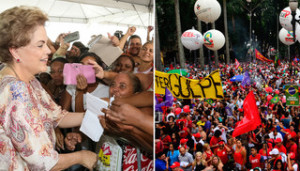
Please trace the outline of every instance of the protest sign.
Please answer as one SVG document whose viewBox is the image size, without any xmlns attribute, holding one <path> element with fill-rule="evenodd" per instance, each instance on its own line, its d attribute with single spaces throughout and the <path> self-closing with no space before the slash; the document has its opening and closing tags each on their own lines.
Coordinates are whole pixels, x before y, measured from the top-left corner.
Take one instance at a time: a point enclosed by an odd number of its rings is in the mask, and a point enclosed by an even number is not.
<svg viewBox="0 0 300 171">
<path fill-rule="evenodd" d="M 285 87 L 286 101 L 286 105 L 289 106 L 299 106 L 299 97 L 298 86 L 296 85 L 286 85 Z"/>
<path fill-rule="evenodd" d="M 178 74 L 170 74 L 158 71 L 155 71 L 155 93 L 160 94 L 164 94 L 165 92 L 165 88 L 168 88 L 173 95 L 173 97 L 179 98 L 182 99 L 203 98 L 210 99 L 223 99 L 224 96 L 223 93 L 220 75 L 219 70 L 215 70 L 217 71 L 214 71 L 208 76 L 201 80 L 195 80 L 186 78 Z"/>
</svg>

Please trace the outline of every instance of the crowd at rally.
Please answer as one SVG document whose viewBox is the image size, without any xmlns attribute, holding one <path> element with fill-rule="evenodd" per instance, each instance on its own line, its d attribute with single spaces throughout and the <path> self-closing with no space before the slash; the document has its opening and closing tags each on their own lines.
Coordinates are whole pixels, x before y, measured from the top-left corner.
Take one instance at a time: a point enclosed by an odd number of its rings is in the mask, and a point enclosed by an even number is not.
<svg viewBox="0 0 300 171">
<path fill-rule="evenodd" d="M 149 26 L 147 42 L 143 42 L 139 36 L 134 34 L 137 29 L 133 26 L 128 28 L 127 32 L 119 37 L 107 35 L 111 42 L 111 46 L 118 47 L 124 52 L 109 67 L 97 53 L 89 51 L 91 47 L 79 41 L 68 43 L 63 38 L 70 33 L 61 33 L 53 43 L 47 36 L 44 27 L 47 16 L 37 8 L 27 7 L 16 7 L 1 13 L 0 32 L 1 36 L 0 47 L 1 52 L 0 61 L 0 94 L 1 98 L 0 105 L 0 170 L 37 170 L 66 169 L 75 164 L 70 170 L 82 170 L 96 168 L 101 171 L 116 164 L 115 169 L 129 170 L 138 168 L 137 157 L 137 149 L 141 151 L 142 157 L 142 168 L 153 169 L 153 91 L 152 87 L 153 79 L 153 40 L 149 37 L 153 27 Z M 109 109 L 103 109 L 105 116 L 99 116 L 99 120 L 104 130 L 103 137 L 107 139 L 96 143 L 79 131 L 79 127 L 87 107 L 86 97 L 87 92 L 110 103 Z M 72 63 L 80 63 L 84 65 L 92 65 L 96 75 L 96 83 L 89 83 L 84 75 L 80 74 L 76 77 L 77 85 L 66 85 L 64 79 L 64 66 Z M 119 155 L 116 157 L 121 165 L 111 160 L 112 155 Z M 62 125 L 62 121 L 73 122 L 62 127 L 56 127 Z M 11 123 L 16 124 L 16 129 L 11 128 Z M 120 149 L 118 153 L 114 153 L 116 149 Z M 110 101 L 111 97 L 114 97 L 114 101 Z M 48 71 L 44 72 L 48 66 Z"/>
<path fill-rule="evenodd" d="M 227 64 L 212 65 L 212 71 L 219 69 L 219 71 L 222 81 L 222 86 L 224 98 L 220 100 L 192 98 L 194 99 L 177 99 L 173 96 L 171 105 L 163 106 L 161 110 L 156 108 L 155 139 L 155 148 L 156 156 L 155 165 L 156 171 L 169 170 L 178 171 L 182 170 L 187 171 L 213 170 L 217 171 L 238 170 L 252 170 L 295 171 L 299 170 L 300 120 L 300 113 L 299 106 L 288 106 L 285 93 L 285 89 L 287 85 L 300 85 L 300 76 L 299 63 L 295 59 L 291 65 L 287 62 L 281 62 L 280 65 L 275 67 L 273 63 L 267 63 L 259 61 L 253 63 Z M 187 72 L 186 78 L 200 80 L 209 75 L 209 67 L 206 65 L 202 70 L 199 65 L 191 64 L 186 64 Z M 259 123 L 255 130 L 247 131 L 247 128 L 237 130 L 236 127 L 243 122 L 248 122 L 244 118 L 247 112 L 256 109 L 255 104 L 256 104 L 259 117 L 254 119 L 251 123 Z M 162 95 L 156 94 L 157 104 L 164 102 L 167 98 Z M 174 69 L 180 69 L 179 65 L 172 65 L 165 67 L 164 72 Z M 253 105 L 249 107 L 250 102 L 245 100 L 251 93 L 253 96 Z M 239 75 L 244 75 L 243 79 L 238 81 L 233 78 Z M 238 136 L 233 136 L 233 132 L 237 133 L 239 131 Z M 244 84 L 244 79 L 250 79 Z M 292 65 L 292 69 L 288 68 Z"/>
</svg>

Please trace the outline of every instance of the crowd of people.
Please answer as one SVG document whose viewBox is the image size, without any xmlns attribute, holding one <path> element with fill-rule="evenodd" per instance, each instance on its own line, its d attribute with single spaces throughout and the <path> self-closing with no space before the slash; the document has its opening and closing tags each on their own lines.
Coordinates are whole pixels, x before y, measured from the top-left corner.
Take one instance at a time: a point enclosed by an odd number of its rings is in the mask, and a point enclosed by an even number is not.
<svg viewBox="0 0 300 171">
<path fill-rule="evenodd" d="M 181 170 L 188 171 L 213 170 L 217 171 L 238 170 L 252 170 L 295 171 L 299 170 L 300 134 L 300 113 L 299 106 L 291 106 L 287 105 L 286 93 L 285 89 L 287 85 L 300 85 L 300 72 L 299 68 L 300 64 L 295 60 L 291 65 L 287 62 L 281 62 L 280 65 L 275 67 L 273 63 L 266 63 L 261 61 L 242 63 L 238 66 L 235 64 L 219 64 L 218 66 L 212 65 L 212 71 L 218 69 L 222 80 L 222 86 L 224 98 L 222 100 L 206 99 L 173 99 L 172 105 L 168 106 L 164 106 L 163 112 L 156 111 L 157 116 L 163 115 L 155 122 L 155 150 L 156 156 L 155 165 L 156 171 L 169 170 L 179 171 Z M 251 91 L 254 93 L 256 104 L 260 117 L 261 123 L 256 129 L 240 135 L 236 137 L 232 136 L 238 122 L 244 119 L 244 111 L 243 106 L 245 98 Z M 209 75 L 209 70 L 207 65 L 203 68 L 195 64 L 186 64 L 187 72 L 186 78 L 200 80 Z M 245 76 L 246 71 L 249 75 L 251 80 L 248 85 L 242 85 L 241 81 L 230 79 L 240 74 Z M 179 65 L 171 65 L 164 68 L 164 72 L 174 69 L 179 68 Z M 159 104 L 166 99 L 163 95 L 155 94 Z M 273 102 L 271 99 L 278 96 L 279 100 Z"/>
<path fill-rule="evenodd" d="M 147 41 L 143 45 L 141 38 L 134 34 L 137 28 L 129 27 L 126 33 L 119 38 L 115 36 L 108 35 L 112 45 L 121 49 L 124 53 L 109 67 L 97 54 L 89 51 L 89 47 L 78 41 L 71 43 L 64 42 L 64 38 L 68 33 L 61 33 L 54 42 L 49 39 L 44 26 L 49 17 L 39 9 L 34 7 L 21 6 L 8 9 L 0 14 L 0 59 L 1 63 L 0 80 L 0 170 L 62 170 L 66 169 L 73 170 L 80 170 L 98 168 L 101 158 L 97 157 L 103 144 L 94 142 L 78 130 L 87 107 L 86 94 L 89 93 L 96 97 L 106 101 L 111 104 L 107 109 L 103 109 L 105 116 L 99 116 L 99 121 L 104 129 L 104 135 L 112 138 L 122 150 L 121 154 L 123 170 L 125 166 L 137 169 L 137 151 L 141 150 L 143 162 L 142 167 L 153 168 L 153 84 L 153 42 L 149 35 L 153 28 L 149 26 Z M 96 83 L 88 83 L 84 75 L 80 74 L 76 77 L 77 85 L 64 85 L 64 66 L 71 63 L 80 63 L 84 65 L 91 65 L 95 71 Z M 114 96 L 114 101 L 109 100 Z M 128 154 L 129 149 L 133 152 Z"/>
</svg>

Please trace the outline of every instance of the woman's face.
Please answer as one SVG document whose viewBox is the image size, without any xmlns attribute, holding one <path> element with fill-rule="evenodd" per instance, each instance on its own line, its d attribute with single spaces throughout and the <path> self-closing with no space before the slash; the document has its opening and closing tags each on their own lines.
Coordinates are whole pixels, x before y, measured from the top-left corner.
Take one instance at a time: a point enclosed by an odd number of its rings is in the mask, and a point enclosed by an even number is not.
<svg viewBox="0 0 300 171">
<path fill-rule="evenodd" d="M 133 94 L 134 93 L 134 89 L 133 84 L 130 79 L 128 75 L 123 73 L 119 73 L 115 78 L 111 84 L 109 89 L 110 97 L 114 96 L 117 97 L 127 97 Z"/>
<path fill-rule="evenodd" d="M 147 62 L 153 62 L 153 45 L 152 43 L 148 43 L 144 45 L 141 49 L 139 55 L 142 61 Z"/>
<path fill-rule="evenodd" d="M 213 157 L 212 163 L 215 164 L 219 163 L 218 162 L 218 158 L 217 157 Z"/>
<path fill-rule="evenodd" d="M 121 57 L 118 61 L 115 68 L 115 72 L 132 72 L 133 70 L 133 66 L 131 60 L 130 61 L 129 57 Z"/>
<path fill-rule="evenodd" d="M 172 144 L 169 145 L 169 150 L 172 151 L 174 150 L 174 148 Z"/>
<path fill-rule="evenodd" d="M 279 168 L 277 169 L 282 168 L 282 163 L 281 162 L 277 162 L 277 168 Z"/>
<path fill-rule="evenodd" d="M 53 80 L 55 84 L 56 85 L 58 86 L 63 85 L 63 78 L 64 80 L 63 75 L 64 63 L 57 61 L 53 62 L 50 66 L 51 70 L 50 73 Z"/>
<path fill-rule="evenodd" d="M 237 146 L 239 147 L 243 146 L 242 145 L 241 141 L 237 141 Z"/>
<path fill-rule="evenodd" d="M 23 74 L 28 73 L 32 75 L 38 74 L 38 73 L 47 71 L 47 66 L 48 56 L 51 52 L 46 43 L 47 43 L 48 38 L 44 26 L 36 26 L 35 30 L 31 36 L 31 40 L 29 44 L 25 46 L 17 48 L 15 52 L 16 52 L 13 56 L 18 59 L 20 59 L 20 62 L 18 63 L 22 68 L 24 72 L 25 73 Z"/>
<path fill-rule="evenodd" d="M 202 158 L 201 154 L 196 154 L 196 159 L 200 160 Z"/>
</svg>

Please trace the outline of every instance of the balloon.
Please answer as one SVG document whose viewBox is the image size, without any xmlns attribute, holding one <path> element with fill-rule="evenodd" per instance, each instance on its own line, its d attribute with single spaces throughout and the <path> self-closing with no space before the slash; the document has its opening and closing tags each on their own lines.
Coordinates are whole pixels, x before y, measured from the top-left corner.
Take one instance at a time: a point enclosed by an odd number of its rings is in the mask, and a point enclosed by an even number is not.
<svg viewBox="0 0 300 171">
<path fill-rule="evenodd" d="M 273 91 L 272 87 L 269 87 L 269 92 L 271 93 Z"/>
<path fill-rule="evenodd" d="M 275 94 L 279 94 L 280 92 L 281 91 L 277 90 L 276 89 Z"/>
<path fill-rule="evenodd" d="M 289 31 L 292 31 L 293 29 L 293 27 L 291 23 L 292 19 L 291 11 L 290 7 L 285 7 L 287 8 L 284 8 L 281 12 L 279 16 L 279 21 L 282 27 Z M 296 12 L 296 14 L 295 18 L 298 19 L 299 19 L 300 13 L 300 11 L 297 7 Z M 296 26 L 297 29 L 298 25 L 298 23 Z"/>
<path fill-rule="evenodd" d="M 181 108 L 176 108 L 175 110 L 175 114 L 178 115 L 181 113 Z"/>
<path fill-rule="evenodd" d="M 225 42 L 225 38 L 222 32 L 218 31 L 219 30 L 211 29 L 213 30 L 208 30 L 208 31 L 204 33 L 204 47 L 205 45 L 208 49 L 213 50 L 218 50 L 224 46 Z"/>
<path fill-rule="evenodd" d="M 194 11 L 199 20 L 200 20 L 206 23 L 212 23 L 214 22 L 220 17 L 221 13 L 221 7 L 218 1 L 214 0 L 197 0 L 194 6 Z"/>
<path fill-rule="evenodd" d="M 270 87 L 267 87 L 266 86 L 265 91 L 270 93 L 274 90 Z"/>
<path fill-rule="evenodd" d="M 268 95 L 267 97 L 267 101 L 269 101 L 273 98 L 272 95 Z"/>
<path fill-rule="evenodd" d="M 181 41 L 184 47 L 190 50 L 195 50 L 200 48 L 203 44 L 203 38 L 202 34 L 198 31 L 194 29 L 191 29 L 186 31 L 182 34 L 181 39 Z"/>
<path fill-rule="evenodd" d="M 190 108 L 189 105 L 185 105 L 183 108 L 183 111 L 186 113 L 190 112 Z"/>
<path fill-rule="evenodd" d="M 295 43 L 293 39 L 294 36 L 293 31 L 289 31 L 283 28 L 282 28 L 279 33 L 279 38 L 282 43 L 286 45 L 291 45 Z"/>
</svg>

